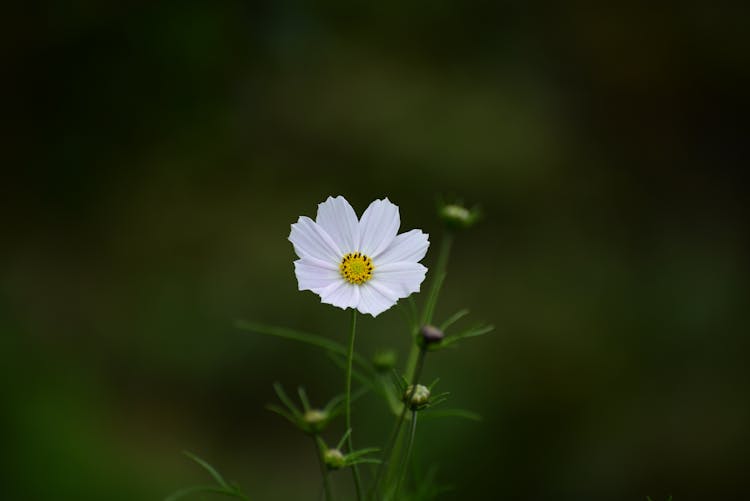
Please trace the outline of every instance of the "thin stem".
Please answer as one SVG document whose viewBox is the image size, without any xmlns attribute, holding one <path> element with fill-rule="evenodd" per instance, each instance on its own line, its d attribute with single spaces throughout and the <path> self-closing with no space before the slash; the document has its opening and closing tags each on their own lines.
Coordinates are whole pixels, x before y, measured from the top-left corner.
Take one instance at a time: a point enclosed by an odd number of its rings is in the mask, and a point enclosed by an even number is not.
<svg viewBox="0 0 750 501">
<path fill-rule="evenodd" d="M 442 284 L 445 278 L 447 263 L 452 245 L 453 239 L 453 235 L 450 231 L 446 231 L 441 242 L 441 246 L 436 264 L 434 278 L 431 284 L 431 288 L 423 314 L 423 326 L 432 323 L 432 318 Z"/>
<path fill-rule="evenodd" d="M 405 419 L 406 414 L 409 408 L 409 403 L 412 399 L 414 394 L 423 369 L 427 351 L 425 346 L 418 351 L 418 357 L 415 368 L 414 376 L 412 379 L 412 389 L 403 406 L 395 427 L 390 437 L 384 450 L 383 461 L 378 467 L 373 488 L 374 492 L 374 496 L 377 496 L 378 489 L 382 474 L 385 469 L 391 461 L 396 449 L 395 445 L 401 433 L 401 429 Z M 412 416 L 416 416 L 415 412 Z M 389 474 L 387 478 L 391 478 Z"/>
<path fill-rule="evenodd" d="M 413 411 L 411 425 L 409 429 L 409 435 L 407 449 L 402 464 L 401 470 L 395 491 L 394 499 L 399 499 L 400 489 L 406 475 L 406 472 L 409 466 L 410 458 L 416 433 L 418 411 Z"/>
<path fill-rule="evenodd" d="M 352 363 L 354 355 L 354 348 L 357 317 L 357 310 L 352 308 L 352 317 L 347 360 L 345 391 L 345 411 L 346 429 L 352 430 L 351 421 L 351 390 L 352 368 Z M 357 500 L 362 501 L 361 481 L 357 465 L 356 464 L 351 467 L 357 496 Z M 354 451 L 352 434 L 350 433 L 347 440 L 348 448 L 350 453 Z"/>
<path fill-rule="evenodd" d="M 437 259 L 434 273 L 433 273 L 430 287 L 421 320 L 421 325 L 427 325 L 432 322 L 434 311 L 442 285 L 445 279 L 447 264 L 452 246 L 453 240 L 453 235 L 448 229 L 442 239 Z M 413 342 L 407 362 L 406 375 L 413 375 L 415 370 L 418 354 L 418 346 Z M 418 324 L 412 333 L 412 339 L 416 336 L 420 327 Z"/>
<path fill-rule="evenodd" d="M 445 278 L 447 265 L 453 241 L 453 235 L 448 229 L 443 237 L 437 259 L 434 273 L 421 320 L 423 325 L 431 323 L 438 297 Z M 416 324 L 411 333 L 412 343 L 410 352 L 407 360 L 406 371 L 407 376 L 412 382 L 412 393 L 407 400 L 408 403 L 412 398 L 421 374 L 427 350 L 416 343 L 416 338 L 420 326 Z M 373 488 L 374 496 L 377 496 L 380 481 L 383 473 L 396 449 L 395 446 L 399 438 L 408 407 L 405 402 L 393 432 L 390 437 L 384 450 L 383 461 L 378 467 Z"/>
<path fill-rule="evenodd" d="M 316 434 L 313 438 L 317 451 L 323 479 L 323 483 L 326 501 L 332 501 L 333 497 L 330 482 L 328 469 L 325 464 L 324 456 L 326 447 L 320 436 Z"/>
</svg>

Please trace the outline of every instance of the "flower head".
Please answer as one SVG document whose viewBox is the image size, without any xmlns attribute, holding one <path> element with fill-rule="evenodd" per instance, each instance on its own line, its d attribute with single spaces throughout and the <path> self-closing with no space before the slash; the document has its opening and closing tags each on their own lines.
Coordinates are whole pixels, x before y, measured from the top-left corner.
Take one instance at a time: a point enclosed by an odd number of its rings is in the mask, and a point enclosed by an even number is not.
<svg viewBox="0 0 750 501">
<path fill-rule="evenodd" d="M 351 206 L 343 196 L 329 198 L 318 206 L 316 221 L 302 215 L 292 226 L 289 237 L 299 258 L 294 263 L 299 290 L 311 290 L 320 296 L 322 302 L 344 309 L 355 308 L 360 312 L 376 316 L 394 305 L 398 300 L 419 291 L 427 270 L 419 261 L 423 258 L 429 245 L 428 235 L 417 229 L 398 234 L 400 219 L 398 207 L 386 199 L 373 201 L 359 220 Z"/>
</svg>

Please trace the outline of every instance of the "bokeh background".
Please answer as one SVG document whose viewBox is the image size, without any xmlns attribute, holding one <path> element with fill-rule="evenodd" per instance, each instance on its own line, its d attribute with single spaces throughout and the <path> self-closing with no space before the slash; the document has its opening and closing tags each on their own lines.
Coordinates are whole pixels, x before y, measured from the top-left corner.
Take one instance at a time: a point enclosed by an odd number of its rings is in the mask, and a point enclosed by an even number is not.
<svg viewBox="0 0 750 501">
<path fill-rule="evenodd" d="M 239 482 L 254 500 L 317 500 L 320 484 L 311 444 L 263 406 L 273 400 L 272 382 L 304 386 L 318 403 L 341 391 L 342 375 L 321 353 L 298 344 L 242 333 L 232 326 L 237 317 L 302 329 L 345 340 L 348 315 L 296 290 L 288 225 L 330 195 L 344 194 L 360 213 L 373 198 L 387 196 L 401 206 L 403 228 L 423 227 L 437 244 L 442 231 L 433 211 L 437 195 L 481 205 L 485 220 L 457 239 L 438 316 L 469 306 L 474 319 L 496 324 L 496 332 L 428 358 L 426 378 L 439 376 L 454 405 L 482 413 L 483 422 L 449 420 L 428 422 L 418 431 L 417 460 L 439 465 L 439 482 L 456 487 L 440 499 L 666 499 L 748 499 L 748 289 L 747 186 L 741 181 L 748 149 L 742 98 L 748 94 L 747 11 L 713 3 L 627 5 L 539 2 L 256 2 L 189 0 L 117 3 L 77 1 L 7 7 L 1 23 L 4 101 L 0 314 L 2 499 L 159 500 L 178 487 L 206 481 L 205 474 L 179 454 L 189 448 Z M 408 349 L 402 320 L 395 309 L 360 323 L 358 347 L 366 356 L 381 348 Z M 357 409 L 358 444 L 380 444 L 391 422 L 375 397 L 365 397 Z M 350 477 L 339 474 L 336 488 L 345 495 Z"/>
</svg>

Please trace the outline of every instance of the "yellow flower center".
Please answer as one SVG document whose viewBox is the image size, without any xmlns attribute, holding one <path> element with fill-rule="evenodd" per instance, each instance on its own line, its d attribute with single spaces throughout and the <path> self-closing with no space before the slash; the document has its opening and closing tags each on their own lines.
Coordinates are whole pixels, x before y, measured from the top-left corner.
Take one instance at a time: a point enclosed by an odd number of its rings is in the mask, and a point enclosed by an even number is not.
<svg viewBox="0 0 750 501">
<path fill-rule="evenodd" d="M 359 252 L 353 252 L 345 255 L 339 265 L 341 276 L 351 284 L 361 285 L 371 279 L 373 274 L 374 266 L 371 258 Z"/>
</svg>

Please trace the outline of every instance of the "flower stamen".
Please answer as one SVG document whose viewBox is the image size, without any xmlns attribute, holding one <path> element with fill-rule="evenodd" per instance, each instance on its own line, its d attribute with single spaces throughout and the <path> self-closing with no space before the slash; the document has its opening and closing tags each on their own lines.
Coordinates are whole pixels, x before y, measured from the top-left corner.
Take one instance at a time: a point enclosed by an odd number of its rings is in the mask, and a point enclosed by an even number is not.
<svg viewBox="0 0 750 501">
<path fill-rule="evenodd" d="M 371 279 L 373 275 L 374 266 L 371 258 L 360 252 L 353 252 L 347 254 L 343 257 L 339 267 L 341 276 L 351 284 L 360 285 Z"/>
</svg>

